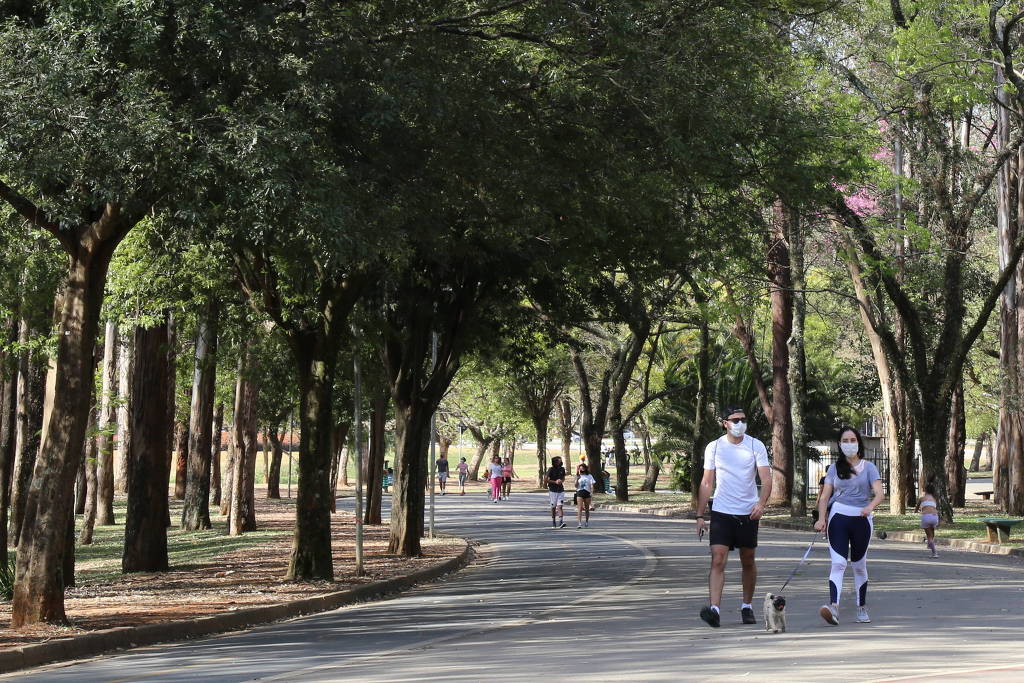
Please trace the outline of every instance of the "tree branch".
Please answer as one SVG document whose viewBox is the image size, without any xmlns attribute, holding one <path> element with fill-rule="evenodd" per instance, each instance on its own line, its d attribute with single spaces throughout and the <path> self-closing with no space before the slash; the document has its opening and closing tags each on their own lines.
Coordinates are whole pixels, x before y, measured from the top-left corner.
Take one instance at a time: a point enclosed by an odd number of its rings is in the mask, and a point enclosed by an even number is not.
<svg viewBox="0 0 1024 683">
<path fill-rule="evenodd" d="M 20 215 L 34 225 L 51 233 L 68 251 L 73 253 L 77 248 L 76 242 L 60 228 L 59 224 L 51 219 L 49 215 L 0 179 L 0 199 L 4 200 Z"/>
</svg>

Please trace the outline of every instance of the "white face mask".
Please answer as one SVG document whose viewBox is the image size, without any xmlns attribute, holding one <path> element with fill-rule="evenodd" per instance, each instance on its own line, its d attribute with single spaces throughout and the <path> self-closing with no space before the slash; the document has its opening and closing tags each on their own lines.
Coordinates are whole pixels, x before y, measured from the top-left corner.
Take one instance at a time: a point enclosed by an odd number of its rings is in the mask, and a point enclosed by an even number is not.
<svg viewBox="0 0 1024 683">
<path fill-rule="evenodd" d="M 841 450 L 844 455 L 848 457 L 852 456 L 857 455 L 859 451 L 859 447 L 856 442 L 852 443 L 844 442 L 839 444 Z"/>
<path fill-rule="evenodd" d="M 747 429 L 747 425 L 745 422 L 735 423 L 730 422 L 728 428 L 731 435 L 735 437 L 741 437 L 745 434 Z"/>
</svg>

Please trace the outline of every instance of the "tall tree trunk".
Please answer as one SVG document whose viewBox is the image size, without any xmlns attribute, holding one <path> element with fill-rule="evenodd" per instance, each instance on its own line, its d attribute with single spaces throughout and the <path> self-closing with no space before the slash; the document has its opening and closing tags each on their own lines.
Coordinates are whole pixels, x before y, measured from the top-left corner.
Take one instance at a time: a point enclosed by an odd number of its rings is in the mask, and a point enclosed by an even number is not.
<svg viewBox="0 0 1024 683">
<path fill-rule="evenodd" d="M 17 397 L 17 357 L 13 354 L 8 354 L 0 350 L 0 566 L 6 567 L 8 563 L 8 512 L 11 499 L 15 444 Z M 17 335 L 17 323 L 14 317 L 8 319 L 0 330 L 0 348 L 15 340 Z"/>
<path fill-rule="evenodd" d="M 581 353 L 575 348 L 572 352 L 573 367 L 580 393 L 581 405 L 580 426 L 581 440 L 584 448 L 589 470 L 600 473 L 602 466 L 602 442 L 607 428 L 609 404 L 611 396 L 612 368 L 619 366 L 624 349 L 620 346 L 614 353 L 610 363 L 610 368 L 604 371 L 600 380 L 596 400 L 592 397 L 590 380 L 583 362 Z M 603 477 L 596 477 L 595 492 L 606 492 Z M 571 462 L 566 461 L 567 470 L 573 470 Z"/>
<path fill-rule="evenodd" d="M 134 357 L 129 409 L 130 419 L 130 440 L 128 445 L 129 485 L 122 568 L 125 573 L 145 571 L 166 571 L 168 567 L 166 516 L 167 512 L 170 439 L 168 416 L 168 365 L 167 360 L 168 326 L 166 317 L 161 324 L 147 329 L 136 327 L 134 335 Z"/>
<path fill-rule="evenodd" d="M 975 445 L 969 469 L 970 472 L 978 472 L 980 469 L 980 464 L 981 456 L 989 433 L 988 431 L 984 431 L 979 434 L 975 440 Z"/>
<path fill-rule="evenodd" d="M 227 458 L 222 475 L 223 488 L 220 504 L 220 512 L 221 516 L 228 517 L 230 513 L 233 496 L 234 487 L 234 474 L 239 458 L 239 454 L 235 444 L 234 433 L 234 423 L 233 421 L 228 435 L 227 452 Z"/>
<path fill-rule="evenodd" d="M 808 438 L 804 406 L 806 401 L 806 363 L 804 341 L 806 310 L 804 267 L 804 253 L 805 239 L 799 215 L 792 213 L 787 222 L 787 228 L 791 259 L 791 281 L 793 292 L 792 330 L 789 340 L 789 386 L 791 394 L 791 422 L 793 441 L 791 470 L 793 482 L 790 504 L 792 517 L 804 517 L 807 513 L 807 480 Z"/>
<path fill-rule="evenodd" d="M 367 494 L 367 503 L 364 518 L 364 523 L 378 525 L 382 523 L 381 511 L 385 448 L 385 431 L 388 407 L 390 398 L 386 393 L 380 392 L 371 402 L 369 441 L 369 448 L 365 478 Z"/>
<path fill-rule="evenodd" d="M 1000 300 L 1000 393 L 999 420 L 993 459 L 993 486 L 996 502 L 1009 514 L 1024 514 L 1024 500 L 1019 510 L 1012 499 L 1010 481 L 1013 461 L 1024 458 L 1024 372 L 1021 366 L 1022 344 L 1020 325 L 1024 320 L 1024 301 L 1021 296 L 1021 270 L 1020 267 L 1004 288 Z M 1006 268 L 1010 261 L 1014 246 L 1019 236 L 1021 217 L 1017 208 L 1020 201 L 1021 161 L 1012 157 L 999 169 L 996 179 L 996 205 L 998 252 L 998 263 L 1000 270 Z M 1002 105 L 996 108 L 997 132 L 995 138 L 1000 149 L 1006 149 L 1016 131 L 1016 123 L 1011 116 L 1012 106 L 1002 67 L 996 66 L 996 95 Z M 1024 460 L 1018 469 L 1024 474 Z"/>
<path fill-rule="evenodd" d="M 338 350 L 328 334 L 312 334 L 293 339 L 291 344 L 299 375 L 300 403 L 299 481 L 296 503 L 296 528 L 288 574 L 289 580 L 333 580 L 333 561 L 331 544 L 330 489 L 330 472 L 332 455 L 333 391 Z"/>
<path fill-rule="evenodd" d="M 23 524 L 18 549 L 11 626 L 17 628 L 41 622 L 65 623 L 63 563 L 66 555 L 69 506 L 74 481 L 82 456 L 88 416 L 89 398 L 93 390 L 93 356 L 108 266 L 114 250 L 133 223 L 121 216 L 119 207 L 108 205 L 97 222 L 88 227 L 65 231 L 63 239 L 69 253 L 69 269 L 62 293 L 55 353 L 53 357 L 53 391 L 46 407 L 40 449 L 25 503 Z"/>
<path fill-rule="evenodd" d="M 251 377 L 251 368 L 252 348 L 247 346 L 240 356 L 235 396 L 234 423 L 232 432 L 233 450 L 235 454 L 231 478 L 231 498 L 228 523 L 229 535 L 236 535 L 256 529 L 254 488 L 257 441 L 256 408 L 256 386 Z"/>
<path fill-rule="evenodd" d="M 187 422 L 183 420 L 177 420 L 172 423 L 173 442 L 174 484 L 173 496 L 177 500 L 184 500 L 187 483 L 187 469 L 189 442 L 190 435 Z"/>
<path fill-rule="evenodd" d="M 773 485 L 769 504 L 789 506 L 792 496 L 793 470 L 792 446 L 793 442 L 791 396 L 789 382 L 789 340 L 792 333 L 793 313 L 792 272 L 785 226 L 793 220 L 792 211 L 777 201 L 773 208 L 773 219 L 767 245 L 767 256 L 772 319 L 772 469 Z"/>
<path fill-rule="evenodd" d="M 962 381 L 953 395 L 952 411 L 945 463 L 945 476 L 951 504 L 955 507 L 965 507 L 966 471 L 964 466 L 966 441 L 966 422 L 964 402 L 964 391 Z"/>
<path fill-rule="evenodd" d="M 351 426 L 349 421 L 345 421 L 335 426 L 332 436 L 333 450 L 331 477 L 331 513 L 336 512 L 337 486 L 340 473 L 343 486 L 348 487 L 349 483 L 347 474 L 350 460 L 353 449 L 346 446 L 347 438 Z"/>
<path fill-rule="evenodd" d="M 112 505 L 114 491 L 126 494 L 128 473 L 127 447 L 130 437 L 128 410 L 130 396 L 133 352 L 131 347 L 132 339 L 126 335 L 121 338 L 118 353 L 118 396 L 117 419 L 117 445 L 118 449 L 113 476 L 112 489 L 106 499 L 110 500 Z M 112 510 L 109 522 L 104 522 L 105 514 L 102 507 L 98 515 L 98 524 L 113 524 Z"/>
<path fill-rule="evenodd" d="M 11 515 L 10 541 L 15 547 L 19 544 L 25 516 L 25 511 L 39 447 L 43 420 L 43 405 L 46 386 L 46 370 L 44 364 L 33 356 L 26 346 L 37 335 L 29 327 L 28 322 L 23 319 L 19 324 L 19 344 L 21 349 L 18 370 L 16 436 Z"/>
<path fill-rule="evenodd" d="M 699 324 L 700 340 L 697 361 L 697 374 L 698 384 L 694 404 L 695 409 L 690 437 L 691 446 L 689 459 L 685 466 L 689 468 L 689 476 L 691 499 L 691 507 L 696 510 L 700 482 L 703 474 L 703 459 L 706 442 L 704 438 L 704 423 L 707 418 L 710 384 L 710 332 L 706 315 L 701 315 Z M 704 305 L 703 294 L 697 300 Z"/>
<path fill-rule="evenodd" d="M 114 421 L 116 407 L 115 394 L 117 390 L 118 363 L 117 359 L 118 339 L 118 327 L 113 321 L 108 320 L 105 324 L 103 366 L 103 373 L 98 424 L 97 447 L 98 455 L 96 463 L 96 509 L 93 515 L 93 524 L 110 525 L 114 523 L 113 505 L 114 491 L 114 442 L 113 433 L 117 427 Z M 92 529 L 90 525 L 88 536 L 91 543 Z M 82 537 L 85 544 L 86 533 L 83 527 Z"/>
<path fill-rule="evenodd" d="M 536 413 L 531 416 L 535 431 L 537 447 L 537 473 L 536 486 L 541 489 L 544 485 L 544 480 L 548 467 L 548 461 L 546 447 L 548 432 L 548 427 L 549 415 L 546 413 Z"/>
<path fill-rule="evenodd" d="M 213 434 L 217 350 L 218 346 L 217 333 L 217 303 L 213 300 L 207 307 L 199 322 L 195 347 L 195 363 L 190 403 L 188 456 L 181 527 L 186 530 L 211 529 L 210 509 L 211 466 L 215 450 L 219 460 L 219 448 L 213 449 L 214 441 L 219 442 L 220 433 Z"/>
<path fill-rule="evenodd" d="M 272 425 L 269 426 L 267 432 L 271 447 L 271 458 L 268 472 L 267 483 L 267 499 L 280 499 L 280 480 L 281 466 L 283 455 L 283 449 L 280 431 L 284 416 L 277 417 Z"/>
<path fill-rule="evenodd" d="M 221 464 L 222 436 L 224 421 L 225 405 L 221 402 L 216 405 L 214 416 L 214 422 L 211 437 L 211 455 L 210 479 L 211 497 L 210 504 L 214 506 L 220 506 L 222 496 L 221 473 Z"/>
<path fill-rule="evenodd" d="M 920 402 L 915 410 L 915 421 L 918 425 L 917 431 L 922 455 L 922 488 L 925 483 L 931 483 L 935 486 L 939 517 L 946 522 L 953 522 L 953 513 L 944 471 L 947 448 L 948 433 L 950 428 L 951 405 L 943 401 L 938 391 L 930 391 L 925 387 L 925 392 L 934 398 Z"/>
<path fill-rule="evenodd" d="M 82 513 L 83 517 L 82 529 L 79 538 L 79 544 L 88 545 L 92 543 L 97 507 L 97 485 L 98 479 L 97 474 L 98 452 L 98 436 L 87 438 L 86 451 L 86 456 L 83 463 L 85 470 L 84 496 Z M 90 420 L 94 417 L 98 420 L 94 405 Z"/>
<path fill-rule="evenodd" d="M 564 397 L 558 402 L 560 438 L 561 444 L 561 456 L 563 461 L 563 465 L 568 468 L 571 462 L 571 451 L 573 431 L 572 426 L 574 421 L 572 414 L 572 405 L 569 397 Z"/>
</svg>

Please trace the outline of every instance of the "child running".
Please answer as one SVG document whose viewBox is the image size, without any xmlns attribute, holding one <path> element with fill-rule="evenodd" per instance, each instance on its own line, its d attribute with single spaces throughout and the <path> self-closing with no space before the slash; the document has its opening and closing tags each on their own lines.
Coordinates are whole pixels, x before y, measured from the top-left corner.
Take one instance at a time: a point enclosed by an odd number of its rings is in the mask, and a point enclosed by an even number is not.
<svg viewBox="0 0 1024 683">
<path fill-rule="evenodd" d="M 499 456 L 494 456 L 491 462 L 488 466 L 488 477 L 490 481 L 491 489 L 491 496 L 494 503 L 498 503 L 500 499 L 501 489 L 503 478 L 503 469 Z"/>
<path fill-rule="evenodd" d="M 457 466 L 458 475 L 459 479 L 460 495 L 465 495 L 465 486 L 468 476 L 469 467 L 464 456 L 462 457 L 459 464 Z"/>
<path fill-rule="evenodd" d="M 502 498 L 507 501 L 510 495 L 513 469 L 510 458 L 506 457 L 503 461 L 502 466 Z"/>
<path fill-rule="evenodd" d="M 924 488 L 924 493 L 919 499 L 915 508 L 915 512 L 921 511 L 921 528 L 925 531 L 927 545 L 931 553 L 932 558 L 938 557 L 934 540 L 935 538 L 935 531 L 939 523 L 939 518 L 937 512 L 937 502 L 935 498 L 935 488 L 933 483 L 927 483 Z"/>
<path fill-rule="evenodd" d="M 585 528 L 589 528 L 590 505 L 595 483 L 594 477 L 590 475 L 588 466 L 584 464 L 580 466 L 576 480 L 577 512 L 578 524 L 577 529 Z"/>
</svg>

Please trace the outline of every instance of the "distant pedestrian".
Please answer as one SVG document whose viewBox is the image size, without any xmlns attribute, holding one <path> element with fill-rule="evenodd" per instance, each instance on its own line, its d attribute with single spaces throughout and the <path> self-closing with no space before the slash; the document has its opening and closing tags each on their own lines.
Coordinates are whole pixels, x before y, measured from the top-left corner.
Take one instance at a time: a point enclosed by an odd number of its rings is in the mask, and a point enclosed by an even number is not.
<svg viewBox="0 0 1024 683">
<path fill-rule="evenodd" d="M 488 466 L 488 477 L 491 487 L 491 496 L 494 503 L 498 503 L 500 499 L 502 481 L 503 477 L 503 470 L 500 458 L 495 455 Z"/>
<path fill-rule="evenodd" d="M 560 457 L 554 456 L 551 461 L 552 465 L 548 470 L 545 476 L 545 483 L 548 487 L 552 524 L 552 528 L 565 528 L 563 508 L 564 504 L 564 481 L 567 474 Z"/>
<path fill-rule="evenodd" d="M 438 480 L 440 491 L 442 496 L 446 494 L 446 482 L 449 476 L 449 463 L 446 455 L 442 455 L 436 462 L 436 475 Z"/>
<path fill-rule="evenodd" d="M 512 464 L 510 458 L 506 457 L 502 463 L 502 497 L 504 500 L 508 500 L 511 490 L 513 471 Z"/>
<path fill-rule="evenodd" d="M 578 525 L 577 529 L 589 527 L 590 510 L 590 506 L 595 484 L 595 478 L 589 473 L 589 469 L 586 465 L 582 465 L 581 472 L 577 475 L 576 482 L 577 510 Z"/>
<path fill-rule="evenodd" d="M 938 557 L 935 544 L 935 531 L 939 524 L 939 518 L 937 512 L 937 504 L 935 487 L 933 483 L 927 483 L 924 488 L 924 493 L 919 499 L 915 508 L 915 512 L 921 511 L 921 527 L 924 531 L 926 535 L 926 543 L 931 553 L 932 558 Z"/>
<path fill-rule="evenodd" d="M 873 510 L 883 501 L 883 490 L 879 472 L 874 464 L 865 460 L 863 442 L 859 432 L 851 427 L 842 427 L 837 435 L 841 453 L 835 463 L 828 468 L 818 503 L 819 518 L 813 527 L 819 531 L 827 530 L 832 562 L 829 580 L 830 603 L 822 606 L 818 612 L 829 625 L 839 625 L 838 610 L 845 571 L 849 561 L 853 568 L 857 611 L 856 618 L 857 623 L 871 623 L 866 607 L 866 598 L 868 585 L 867 552 L 873 528 Z"/>
<path fill-rule="evenodd" d="M 706 527 L 704 509 L 713 491 L 714 497 L 711 513 L 709 590 L 710 604 L 701 609 L 700 616 L 709 626 L 720 627 L 720 605 L 725 579 L 725 569 L 730 551 L 738 547 L 742 571 L 742 588 L 741 619 L 744 624 L 757 624 L 752 605 L 757 573 L 755 559 L 759 523 L 772 489 L 772 476 L 766 448 L 761 441 L 746 434 L 747 418 L 743 408 L 727 407 L 719 414 L 725 434 L 707 445 L 704 455 L 704 473 L 699 487 L 696 523 L 698 538 L 702 537 Z M 758 495 L 756 478 L 759 474 L 762 489 Z"/>
<path fill-rule="evenodd" d="M 383 492 L 387 493 L 389 488 L 393 483 L 394 478 L 393 469 L 388 466 L 383 477 L 382 484 Z"/>
<path fill-rule="evenodd" d="M 460 495 L 465 495 L 465 486 L 468 476 L 469 467 L 464 456 L 462 457 L 457 467 L 458 475 L 459 479 Z"/>
</svg>

